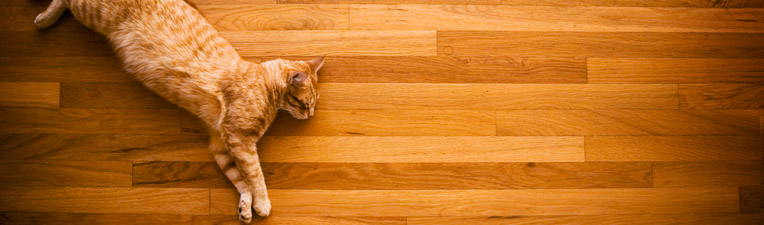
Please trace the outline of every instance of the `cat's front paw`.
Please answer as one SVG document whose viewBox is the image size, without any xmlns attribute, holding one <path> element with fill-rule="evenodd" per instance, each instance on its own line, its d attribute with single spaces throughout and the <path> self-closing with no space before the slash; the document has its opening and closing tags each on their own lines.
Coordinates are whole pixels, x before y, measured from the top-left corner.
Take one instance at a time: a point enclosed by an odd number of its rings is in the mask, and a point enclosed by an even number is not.
<svg viewBox="0 0 764 225">
<path fill-rule="evenodd" d="M 250 223 L 252 220 L 252 213 L 251 196 L 247 195 L 242 195 L 239 206 L 238 210 L 239 212 L 239 220 L 240 220 L 246 223 Z"/>
<path fill-rule="evenodd" d="M 270 200 L 266 197 L 263 198 L 255 199 L 255 203 L 254 201 L 253 207 L 258 216 L 262 217 L 266 217 L 270 215 L 271 205 Z"/>
</svg>

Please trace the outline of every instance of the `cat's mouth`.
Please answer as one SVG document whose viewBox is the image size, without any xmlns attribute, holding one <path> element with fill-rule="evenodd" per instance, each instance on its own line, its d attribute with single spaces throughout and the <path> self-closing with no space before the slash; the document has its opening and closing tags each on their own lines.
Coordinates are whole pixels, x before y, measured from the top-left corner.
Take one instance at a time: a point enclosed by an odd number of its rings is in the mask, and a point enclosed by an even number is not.
<svg viewBox="0 0 764 225">
<path fill-rule="evenodd" d="M 295 111 L 289 111 L 290 114 L 295 118 L 300 120 L 304 120 L 309 118 L 309 117 L 308 113 L 303 113 Z"/>
</svg>

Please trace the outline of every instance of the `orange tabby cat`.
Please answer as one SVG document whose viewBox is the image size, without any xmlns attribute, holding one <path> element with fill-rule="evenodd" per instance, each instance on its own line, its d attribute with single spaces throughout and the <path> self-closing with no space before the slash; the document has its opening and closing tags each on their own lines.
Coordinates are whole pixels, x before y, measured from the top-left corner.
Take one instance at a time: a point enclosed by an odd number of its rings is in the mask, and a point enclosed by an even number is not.
<svg viewBox="0 0 764 225">
<path fill-rule="evenodd" d="M 318 97 L 316 73 L 323 64 L 323 57 L 308 61 L 290 61 L 278 59 L 258 64 L 243 60 L 229 43 L 220 36 L 198 11 L 182 0 L 53 0 L 49 7 L 37 16 L 34 22 L 39 29 L 53 25 L 66 9 L 70 9 L 74 17 L 90 28 L 108 37 L 125 68 L 146 86 L 172 102 L 193 113 L 206 123 L 210 136 L 210 149 L 217 163 L 225 174 L 234 184 L 240 194 L 239 209 L 239 218 L 246 222 L 251 221 L 253 207 L 258 216 L 268 216 L 271 208 L 256 149 L 256 143 L 274 119 L 278 109 L 287 110 L 294 118 L 305 119 L 311 117 Z"/>
</svg>

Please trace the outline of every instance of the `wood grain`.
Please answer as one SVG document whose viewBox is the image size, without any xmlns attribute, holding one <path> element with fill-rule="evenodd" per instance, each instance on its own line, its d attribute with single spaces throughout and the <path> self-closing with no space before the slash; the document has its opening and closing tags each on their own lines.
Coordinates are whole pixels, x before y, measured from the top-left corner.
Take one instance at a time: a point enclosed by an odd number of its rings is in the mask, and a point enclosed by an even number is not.
<svg viewBox="0 0 764 225">
<path fill-rule="evenodd" d="M 187 2 L 191 2 L 194 4 L 198 6 L 205 5 L 216 5 L 221 4 L 219 5 L 232 4 L 273 4 L 277 3 L 277 0 L 190 0 Z"/>
<path fill-rule="evenodd" d="M 738 188 L 724 187 L 726 188 L 695 188 L 673 189 L 654 188 L 620 189 L 547 189 L 525 190 L 270 190 L 269 195 L 274 207 L 272 213 L 276 215 L 300 215 L 369 216 L 383 212 L 388 216 L 481 216 L 560 215 L 626 214 L 641 213 L 686 213 L 739 212 Z M 232 189 L 211 189 L 211 214 L 236 215 L 238 194 Z"/>
<path fill-rule="evenodd" d="M 586 161 L 704 161 L 727 160 L 754 160 L 762 157 L 762 139 L 754 136 L 609 136 L 591 136 L 586 138 Z"/>
<path fill-rule="evenodd" d="M 645 162 L 629 162 L 627 163 L 351 163 L 263 163 L 262 166 L 269 189 L 310 189 L 333 190 L 409 190 L 450 189 L 539 189 L 562 188 L 646 188 L 652 185 L 650 164 Z M 139 187 L 182 187 L 205 188 L 234 188 L 213 162 L 150 162 L 133 165 L 133 185 Z"/>
<path fill-rule="evenodd" d="M 337 163 L 352 162 L 386 162 L 390 163 L 417 162 L 580 162 L 584 160 L 583 137 L 514 137 L 476 136 L 463 137 L 453 136 L 397 136 L 391 137 L 371 136 L 267 136 L 258 141 L 259 154 L 262 161 L 269 162 L 333 162 Z"/>
<path fill-rule="evenodd" d="M 147 109 L 56 109 L 34 108 L 0 108 L 0 128 L 0 132 L 5 133 L 80 133 L 135 134 L 176 134 L 180 132 L 180 112 L 176 109 L 151 110 Z"/>
<path fill-rule="evenodd" d="M 246 56 L 280 55 L 311 56 L 323 55 L 330 56 L 436 56 L 436 31 L 326 31 L 322 30 L 296 31 L 285 30 L 283 31 L 249 31 L 221 32 L 222 36 L 230 41 L 239 54 Z"/>
<path fill-rule="evenodd" d="M 406 225 L 406 217 L 336 217 L 314 216 L 270 216 L 266 218 L 253 218 L 253 222 L 250 224 L 261 225 L 271 225 L 290 224 L 299 225 L 303 224 L 308 225 Z M 207 216 L 194 216 L 194 224 L 202 225 L 207 224 L 238 224 L 242 223 L 235 218 L 230 216 L 209 215 Z"/>
<path fill-rule="evenodd" d="M 213 161 L 208 149 L 208 137 L 196 135 L 123 135 L 81 134 L 0 134 L 0 158 L 7 160 L 67 160 L 134 161 Z"/>
<path fill-rule="evenodd" d="M 153 109 L 166 108 L 178 108 L 174 105 L 139 83 L 107 83 L 85 82 L 78 82 L 76 83 L 61 83 L 61 108 L 113 108 Z"/>
<path fill-rule="evenodd" d="M 760 0 L 711 1 L 705 0 L 602 0 L 278 0 L 279 3 L 290 4 L 318 4 L 338 4 L 342 3 L 359 4 L 457 4 L 470 4 L 477 5 L 481 4 L 492 5 L 500 4 L 507 5 L 527 5 L 550 6 L 613 6 L 636 7 L 682 7 L 737 8 L 760 8 L 764 7 L 764 3 Z"/>
<path fill-rule="evenodd" d="M 219 31 L 269 30 L 341 30 L 348 29 L 348 22 L 349 18 L 347 5 L 288 5 L 266 4 L 260 4 L 256 5 L 202 5 L 198 7 L 200 11 L 211 24 Z"/>
<path fill-rule="evenodd" d="M 376 5 L 363 4 L 350 6 L 350 29 L 366 30 L 370 29 L 391 30 L 395 29 L 414 30 L 498 30 L 521 31 L 562 31 L 585 32 L 740 32 L 755 33 L 764 32 L 764 10 L 760 9 L 669 8 L 607 7 L 591 7 L 587 6 L 575 7 L 540 6 L 470 5 Z"/>
<path fill-rule="evenodd" d="M 152 161 L 148 162 L 136 163 L 132 165 L 133 175 L 132 185 L 135 187 L 158 187 L 207 188 L 212 187 L 235 188 L 214 162 L 168 162 Z M 269 189 L 273 185 L 269 183 Z"/>
<path fill-rule="evenodd" d="M 483 57 L 417 56 L 356 56 L 354 57 L 327 57 L 319 75 L 319 82 L 326 83 L 586 83 L 586 59 L 579 57 L 545 58 L 541 57 Z M 279 58 L 271 56 L 247 57 L 250 61 L 259 62 Z M 293 60 L 309 60 L 309 57 L 284 57 Z"/>
<path fill-rule="evenodd" d="M 297 120 L 285 113 L 280 114 L 265 134 L 273 136 L 353 136 L 357 135 L 372 136 L 490 136 L 495 135 L 495 116 L 493 111 L 465 110 L 356 110 L 350 111 L 328 110 L 316 110 L 314 116 L 309 120 Z"/>
<path fill-rule="evenodd" d="M 0 31 L 22 31 L 35 32 L 38 30 L 35 26 L 33 22 L 36 16 L 47 8 L 47 4 L 43 5 L 33 5 L 33 2 L 46 2 L 44 1 L 28 1 L 28 4 L 4 7 L 0 7 Z M 88 28 L 72 17 L 69 12 L 66 12 L 55 25 L 45 30 L 48 31 L 67 31 L 88 32 Z"/>
<path fill-rule="evenodd" d="M 319 85 L 321 93 L 321 100 L 316 107 L 320 109 L 677 109 L 676 85 L 632 85 L 548 84 L 405 84 L 327 83 Z"/>
<path fill-rule="evenodd" d="M 761 204 L 762 198 L 762 186 L 745 186 L 740 188 L 740 207 L 742 213 L 756 213 L 756 214 L 760 213 Z"/>
<path fill-rule="evenodd" d="M 314 116 L 309 120 L 297 120 L 287 113 L 279 113 L 274 122 L 269 128 L 265 135 L 270 136 L 404 136 L 490 136 L 495 135 L 495 116 L 493 111 L 487 110 L 316 110 Z M 190 113 L 183 111 L 181 128 L 183 133 L 192 134 L 206 134 L 206 129 L 201 121 Z"/>
<path fill-rule="evenodd" d="M 347 3 L 354 4 L 501 4 L 502 0 L 276 0 L 281 4 L 349 4 Z"/>
<path fill-rule="evenodd" d="M 132 176 L 131 163 L 127 162 L 105 161 L 67 161 L 37 160 L 11 161 L 4 159 L 0 164 L 0 181 L 3 185 L 12 184 L 16 186 L 126 186 L 130 187 Z"/>
<path fill-rule="evenodd" d="M 54 188 L 26 187 L 4 187 L 0 192 L 0 211 L 64 212 L 85 213 L 117 213 L 190 214 L 194 215 L 207 214 L 209 205 L 209 189 L 155 188 L 124 188 L 102 187 L 58 187 Z"/>
<path fill-rule="evenodd" d="M 679 86 L 680 108 L 693 109 L 753 109 L 764 108 L 764 82 L 759 83 L 743 84 L 684 84 Z"/>
<path fill-rule="evenodd" d="M 762 166 L 761 161 L 719 161 L 697 162 L 653 162 L 653 187 L 684 187 L 707 186 L 749 186 L 761 184 L 761 176 Z"/>
<path fill-rule="evenodd" d="M 38 83 L 16 82 L 2 82 L 0 85 L 0 107 L 40 107 L 55 108 L 59 106 L 59 97 L 60 87 L 59 83 Z"/>
<path fill-rule="evenodd" d="M 764 81 L 764 59 L 734 59 L 712 58 L 599 58 L 587 58 L 588 83 L 714 83 L 736 83 L 740 82 L 755 83 Z"/>
<path fill-rule="evenodd" d="M 0 73 L 4 74 L 0 77 L 0 81 L 5 82 L 135 82 L 134 78 L 122 70 L 119 62 L 116 57 L 13 57 L 0 57 Z"/>
<path fill-rule="evenodd" d="M 18 31 L 0 32 L 0 40 L 4 40 L 0 44 L 0 57 L 41 57 L 64 56 L 114 56 L 107 42 L 106 38 L 94 31 L 89 30 L 79 31 L 60 31 L 45 30 L 41 31 Z"/>
<path fill-rule="evenodd" d="M 180 225 L 192 224 L 194 216 L 190 215 L 151 214 L 117 213 L 60 213 L 26 212 L 2 212 L 0 215 L 0 223 L 4 224 L 13 225 L 44 224 L 58 224 L 81 225 L 102 225 L 112 224 L 135 225 L 157 224 Z"/>
<path fill-rule="evenodd" d="M 162 214 L 133 214 L 111 213 L 30 213 L 4 212 L 0 214 L 0 223 L 10 225 L 33 224 L 60 224 L 83 225 L 110 225 L 114 224 L 133 225 L 159 224 L 182 225 L 192 224 L 196 225 L 219 224 L 238 224 L 240 223 L 236 217 L 221 215 L 184 215 Z M 265 219 L 261 218 L 255 218 L 251 224 L 262 225 L 290 224 L 301 225 L 372 225 L 376 224 L 397 225 L 406 225 L 406 217 L 323 217 L 301 216 L 271 216 Z"/>
<path fill-rule="evenodd" d="M 678 135 L 755 135 L 758 129 L 755 124 L 757 111 L 751 110 L 605 110 L 501 110 L 497 112 L 497 135 L 518 136 L 534 136 L 541 135 L 550 136 L 559 135 L 563 136 L 578 135 Z"/>
<path fill-rule="evenodd" d="M 528 32 L 506 31 L 438 31 L 438 55 L 467 56 L 522 56 L 539 55 L 549 57 L 565 57 L 578 56 L 606 58 L 690 58 L 694 57 L 725 58 L 764 58 L 764 36 L 757 34 L 735 33 L 662 33 L 590 32 Z"/>
<path fill-rule="evenodd" d="M 758 224 L 758 215 L 754 214 L 732 213 L 716 213 L 712 214 L 632 214 L 610 215 L 583 215 L 561 216 L 519 216 L 497 217 L 407 217 L 407 225 L 440 224 L 465 225 L 478 224 L 489 225 L 512 224 L 573 224 L 577 225 L 600 224 L 654 224 L 658 225 L 681 224 L 700 224 L 717 225 L 740 224 Z"/>
</svg>

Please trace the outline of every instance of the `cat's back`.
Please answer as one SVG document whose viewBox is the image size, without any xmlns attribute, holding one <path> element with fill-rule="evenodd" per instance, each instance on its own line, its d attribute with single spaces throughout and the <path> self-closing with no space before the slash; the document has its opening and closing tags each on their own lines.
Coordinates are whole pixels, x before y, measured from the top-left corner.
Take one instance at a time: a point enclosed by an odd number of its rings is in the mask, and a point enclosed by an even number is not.
<svg viewBox="0 0 764 225">
<path fill-rule="evenodd" d="M 125 63 L 126 69 L 139 75 L 150 71 L 145 70 L 168 69 L 186 70 L 191 73 L 213 70 L 218 66 L 232 66 L 239 58 L 232 46 L 222 38 L 198 11 L 183 0 L 70 0 L 69 4 L 73 15 L 87 26 L 107 36 L 113 44 L 116 51 Z"/>
</svg>

